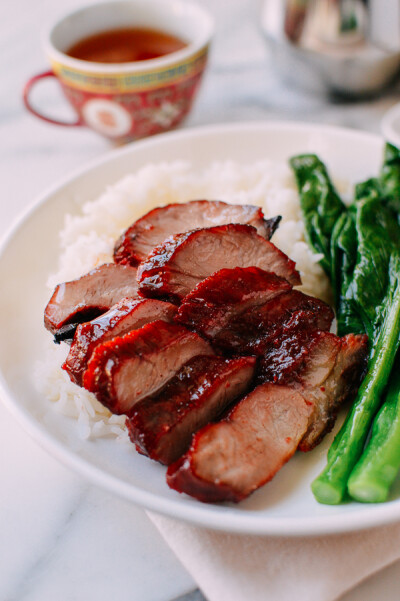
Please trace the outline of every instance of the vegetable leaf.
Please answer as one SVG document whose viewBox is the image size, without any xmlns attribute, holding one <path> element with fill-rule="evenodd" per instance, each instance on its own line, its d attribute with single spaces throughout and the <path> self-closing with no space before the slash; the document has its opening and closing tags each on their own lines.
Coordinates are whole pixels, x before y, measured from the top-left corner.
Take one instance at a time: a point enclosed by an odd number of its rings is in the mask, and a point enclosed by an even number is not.
<svg viewBox="0 0 400 601">
<path fill-rule="evenodd" d="M 325 166 L 316 155 L 306 154 L 293 157 L 289 162 L 295 175 L 300 195 L 300 201 L 306 229 L 306 238 L 313 250 L 323 255 L 320 263 L 327 274 L 331 276 L 331 238 L 334 227 L 341 214 L 345 211 L 345 207 L 331 181 Z"/>
<path fill-rule="evenodd" d="M 386 198 L 389 205 L 398 215 L 400 212 L 400 149 L 388 143 L 385 145 L 384 160 L 379 179 L 380 186 L 382 191 L 382 195 Z"/>
<path fill-rule="evenodd" d="M 352 281 L 356 261 L 357 251 L 357 236 L 354 218 L 350 212 L 344 212 L 337 222 L 332 233 L 331 244 L 332 268 L 332 281 L 337 317 L 337 329 L 340 336 L 350 333 L 365 333 L 364 323 L 355 302 L 351 296 L 346 296 L 346 293 Z"/>
<path fill-rule="evenodd" d="M 373 193 L 372 197 L 358 200 L 356 204 L 355 225 L 357 236 L 357 256 L 351 281 L 342 280 L 345 287 L 348 282 L 347 290 L 345 294 L 346 302 L 357 305 L 357 311 L 371 340 L 375 339 L 381 324 L 381 319 L 378 319 L 380 312 L 380 306 L 386 296 L 389 280 L 389 264 L 391 255 L 400 248 L 400 228 L 391 209 L 383 204 Z"/>
</svg>

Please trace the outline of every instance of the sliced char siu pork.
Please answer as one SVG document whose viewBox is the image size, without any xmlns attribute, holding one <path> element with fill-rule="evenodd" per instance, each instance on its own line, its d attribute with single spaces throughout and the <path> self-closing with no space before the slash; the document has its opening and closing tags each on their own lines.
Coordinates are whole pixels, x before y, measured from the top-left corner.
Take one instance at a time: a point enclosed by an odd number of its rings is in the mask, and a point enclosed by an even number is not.
<svg viewBox="0 0 400 601">
<path fill-rule="evenodd" d="M 302 311 L 303 318 L 307 318 L 307 330 L 329 330 L 334 316 L 332 309 L 324 302 L 292 289 L 291 285 L 283 278 L 255 267 L 222 269 L 199 283 L 182 301 L 175 320 L 210 340 L 216 347 L 225 352 L 232 353 L 261 355 L 271 346 L 275 347 L 277 341 L 281 340 L 288 322 L 293 322 L 293 315 Z"/>
<path fill-rule="evenodd" d="M 295 263 L 271 243 L 257 234 L 257 230 L 253 226 L 238 224 L 230 224 L 208 228 L 195 230 L 172 236 L 154 250 L 138 268 L 139 291 L 145 296 L 178 302 L 192 290 L 201 281 L 223 268 L 246 267 L 255 266 L 287 279 L 292 285 L 301 284 L 299 273 L 295 270 Z"/>
<path fill-rule="evenodd" d="M 78 323 L 82 323 L 94 318 L 107 311 L 116 303 L 125 297 L 138 297 L 138 291 L 135 268 L 128 266 L 110 263 L 101 265 L 78 279 L 60 284 L 56 287 L 52 296 L 45 309 L 44 316 L 45 327 L 54 334 L 56 343 L 64 339 L 72 339 Z"/>
<path fill-rule="evenodd" d="M 114 413 L 129 415 L 135 404 L 145 397 L 155 394 L 192 358 L 199 355 L 214 355 L 214 352 L 208 343 L 196 334 L 179 325 L 157 320 L 127 334 L 102 343 L 95 347 L 83 376 L 83 384 L 85 388 L 94 393 L 99 401 Z"/>
<path fill-rule="evenodd" d="M 276 473 L 290 458 L 299 446 L 309 448 L 310 438 L 314 441 L 332 426 L 331 416 L 336 413 L 339 404 L 355 396 L 364 371 L 367 357 L 367 346 L 366 335 L 340 337 L 324 332 L 312 342 L 308 357 L 301 372 L 294 381 L 285 385 L 269 383 L 262 384 L 240 401 L 222 421 L 206 426 L 195 435 L 188 452 L 168 468 L 167 481 L 170 487 L 180 492 L 184 492 L 204 502 L 232 501 L 238 502 L 272 479 Z"/>
<path fill-rule="evenodd" d="M 177 310 L 175 306 L 169 303 L 153 299 L 140 299 L 124 298 L 101 316 L 89 322 L 78 325 L 72 343 L 68 356 L 62 367 L 67 371 L 72 382 L 82 386 L 82 378 L 88 362 L 95 347 L 99 344 L 118 336 L 122 336 L 130 331 L 140 328 L 144 325 L 153 321 L 160 320 L 171 322 Z"/>
<path fill-rule="evenodd" d="M 315 337 L 319 337 L 320 331 L 330 330 L 327 328 L 318 330 L 315 323 L 318 318 L 314 312 L 301 309 L 292 313 L 288 320 L 276 323 L 276 328 L 272 328 L 270 336 L 266 339 L 260 339 L 255 345 L 260 356 L 258 364 L 257 379 L 260 384 L 267 381 L 277 383 L 285 383 L 287 378 L 293 373 L 302 369 L 309 354 L 309 349 Z"/>
<path fill-rule="evenodd" d="M 160 244 L 170 236 L 183 232 L 200 228 L 231 223 L 242 223 L 254 226 L 260 235 L 269 240 L 279 224 L 280 216 L 265 220 L 261 208 L 250 205 L 233 205 L 220 201 L 197 200 L 185 203 L 172 204 L 154 209 L 135 222 L 124 232 L 115 245 L 114 254 L 115 263 L 127 264 L 135 266 L 145 259 L 154 248 Z"/>
<path fill-rule="evenodd" d="M 167 483 L 171 488 L 189 495 L 203 502 L 240 501 L 248 496 L 255 490 L 273 478 L 277 471 L 291 458 L 307 428 L 308 422 L 312 412 L 312 404 L 307 405 L 301 394 L 289 387 L 267 383 L 258 387 L 238 403 L 227 418 L 215 424 L 210 424 L 195 434 L 189 451 L 169 467 L 167 473 Z"/>
<path fill-rule="evenodd" d="M 257 267 L 236 268 L 230 269 L 222 269 L 203 280 L 187 295 L 182 300 L 176 317 L 176 321 L 196 331 L 207 338 L 212 340 L 217 339 L 220 332 L 225 330 L 238 317 L 244 319 L 247 311 L 251 313 L 260 306 L 292 289 L 291 283 L 273 273 L 264 271 Z"/>
<path fill-rule="evenodd" d="M 367 367 L 368 345 L 368 337 L 364 335 L 348 335 L 341 338 L 331 333 L 318 331 L 307 332 L 305 324 L 302 329 L 298 329 L 290 336 L 284 339 L 281 348 L 271 349 L 259 362 L 258 382 L 268 381 L 281 384 L 286 384 L 299 390 L 305 389 L 314 406 L 313 416 L 306 434 L 299 447 L 303 451 L 311 450 L 320 442 L 324 435 L 332 429 L 341 405 L 347 399 L 353 397 L 363 378 Z M 301 317 L 302 324 L 308 323 Z"/>
<path fill-rule="evenodd" d="M 157 395 L 144 399 L 135 405 L 131 419 L 127 419 L 127 425 L 131 440 L 135 443 L 138 451 L 166 465 L 175 461 L 189 448 L 192 436 L 198 430 L 221 415 L 232 402 L 246 393 L 253 378 L 256 358 L 252 357 L 241 357 L 229 360 L 218 357 L 199 356 L 186 363 L 168 384 Z"/>
<path fill-rule="evenodd" d="M 299 387 L 307 391 L 308 397 L 312 401 L 314 410 L 307 431 L 299 444 L 299 450 L 306 452 L 314 448 L 333 427 L 340 407 L 343 403 L 354 398 L 367 371 L 368 353 L 368 336 L 349 334 L 340 339 L 332 334 L 322 333 L 319 338 L 311 347 L 306 369 L 299 373 L 294 372 L 293 376 Z M 333 356 L 336 352 L 335 360 L 333 363 Z M 332 360 L 328 359 L 331 352 Z"/>
</svg>

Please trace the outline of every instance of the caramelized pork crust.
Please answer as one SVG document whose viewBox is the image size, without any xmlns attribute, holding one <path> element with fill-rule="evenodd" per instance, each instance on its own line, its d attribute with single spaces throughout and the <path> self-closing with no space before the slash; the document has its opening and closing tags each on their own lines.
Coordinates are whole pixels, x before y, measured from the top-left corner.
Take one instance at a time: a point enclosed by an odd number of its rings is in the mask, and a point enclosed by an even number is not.
<svg viewBox="0 0 400 601">
<path fill-rule="evenodd" d="M 116 337 L 95 347 L 83 376 L 83 384 L 85 388 L 94 393 L 99 401 L 114 413 L 129 415 L 134 405 L 142 399 L 158 392 L 188 360 L 198 355 L 213 355 L 214 353 L 210 345 L 196 334 L 181 326 L 159 320 L 148 324 L 121 337 Z"/>
<path fill-rule="evenodd" d="M 144 296 L 159 298 L 178 303 L 201 281 L 223 268 L 247 267 L 254 266 L 276 274 L 286 279 L 293 285 L 302 283 L 293 262 L 270 242 L 258 235 L 256 229 L 249 225 L 230 224 L 221 226 L 196 230 L 172 236 L 154 250 L 138 268 L 139 289 Z"/>
<path fill-rule="evenodd" d="M 171 322 L 177 310 L 174 305 L 153 299 L 138 299 L 124 298 L 101 316 L 91 321 L 79 325 L 76 330 L 69 353 L 63 367 L 69 375 L 71 380 L 77 384 L 82 386 L 82 377 L 94 348 L 99 344 L 118 336 L 122 336 L 127 333 L 153 321 L 160 320 Z"/>
<path fill-rule="evenodd" d="M 368 355 L 368 337 L 364 335 L 348 335 L 341 338 L 327 332 L 307 330 L 308 317 L 299 316 L 301 328 L 293 330 L 292 334 L 283 339 L 282 344 L 277 348 L 270 347 L 259 363 L 258 382 L 270 381 L 277 383 L 287 384 L 299 390 L 307 390 L 307 396 L 314 404 L 313 418 L 299 448 L 302 452 L 313 449 L 333 427 L 339 410 L 342 404 L 354 398 L 366 371 Z"/>
<path fill-rule="evenodd" d="M 126 421 L 131 440 L 136 444 L 138 451 L 166 465 L 176 461 L 189 447 L 193 433 L 218 417 L 235 400 L 247 392 L 253 377 L 255 366 L 255 357 L 245 357 L 228 360 L 217 357 L 196 357 L 183 366 L 170 382 L 156 395 L 145 399 L 135 405 L 132 416 Z"/>
<path fill-rule="evenodd" d="M 310 347 L 308 356 L 303 370 L 291 373 L 292 385 L 304 390 L 308 400 L 312 401 L 314 410 L 306 432 L 299 445 L 299 450 L 308 451 L 314 448 L 333 427 L 339 410 L 343 404 L 354 400 L 360 385 L 366 373 L 368 358 L 368 337 L 364 335 L 356 335 L 350 334 L 340 338 L 328 333 L 322 333 Z"/>
<path fill-rule="evenodd" d="M 332 309 L 324 302 L 292 289 L 291 285 L 284 279 L 255 267 L 220 270 L 198 284 L 195 289 L 184 298 L 176 316 L 176 321 L 194 330 L 211 341 L 216 347 L 225 352 L 232 353 L 261 355 L 270 347 L 276 348 L 277 343 L 295 329 L 301 327 L 300 312 L 307 325 L 307 332 L 318 329 L 329 330 L 334 316 Z"/>
<path fill-rule="evenodd" d="M 114 251 L 114 259 L 116 263 L 125 264 L 136 266 L 147 257 L 152 250 L 170 236 L 183 232 L 196 229 L 231 223 L 242 223 L 254 226 L 260 235 L 269 240 L 279 224 L 280 216 L 265 220 L 261 208 L 250 205 L 232 205 L 221 201 L 201 200 L 196 200 L 185 203 L 178 203 L 156 208 L 152 210 L 134 223 L 123 233 L 116 243 Z"/>
</svg>

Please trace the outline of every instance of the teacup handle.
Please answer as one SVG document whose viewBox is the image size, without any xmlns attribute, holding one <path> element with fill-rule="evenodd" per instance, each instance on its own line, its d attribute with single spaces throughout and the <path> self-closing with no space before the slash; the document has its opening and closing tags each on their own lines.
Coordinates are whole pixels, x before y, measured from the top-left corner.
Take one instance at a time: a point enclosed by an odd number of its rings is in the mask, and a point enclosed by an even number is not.
<svg viewBox="0 0 400 601">
<path fill-rule="evenodd" d="M 41 80 L 50 77 L 57 77 L 52 71 L 47 71 L 36 75 L 29 79 L 24 88 L 23 93 L 23 99 L 25 106 L 32 114 L 41 119 L 47 122 L 58 125 L 70 127 L 75 127 L 84 125 L 83 121 L 79 118 L 74 122 L 70 122 L 54 119 L 45 115 L 41 113 L 33 107 L 29 99 L 29 95 L 33 87 Z"/>
</svg>

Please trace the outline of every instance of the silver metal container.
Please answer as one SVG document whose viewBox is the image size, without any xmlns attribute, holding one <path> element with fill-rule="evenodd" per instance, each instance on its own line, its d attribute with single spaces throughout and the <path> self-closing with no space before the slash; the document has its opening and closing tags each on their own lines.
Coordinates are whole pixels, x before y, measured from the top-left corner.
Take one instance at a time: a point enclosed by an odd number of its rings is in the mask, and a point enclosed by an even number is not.
<svg viewBox="0 0 400 601">
<path fill-rule="evenodd" d="M 316 92 L 334 92 L 351 96 L 369 95 L 377 92 L 394 79 L 400 68 L 400 0 L 264 0 L 261 16 L 261 29 L 271 51 L 274 64 L 281 74 L 296 84 Z"/>
</svg>

